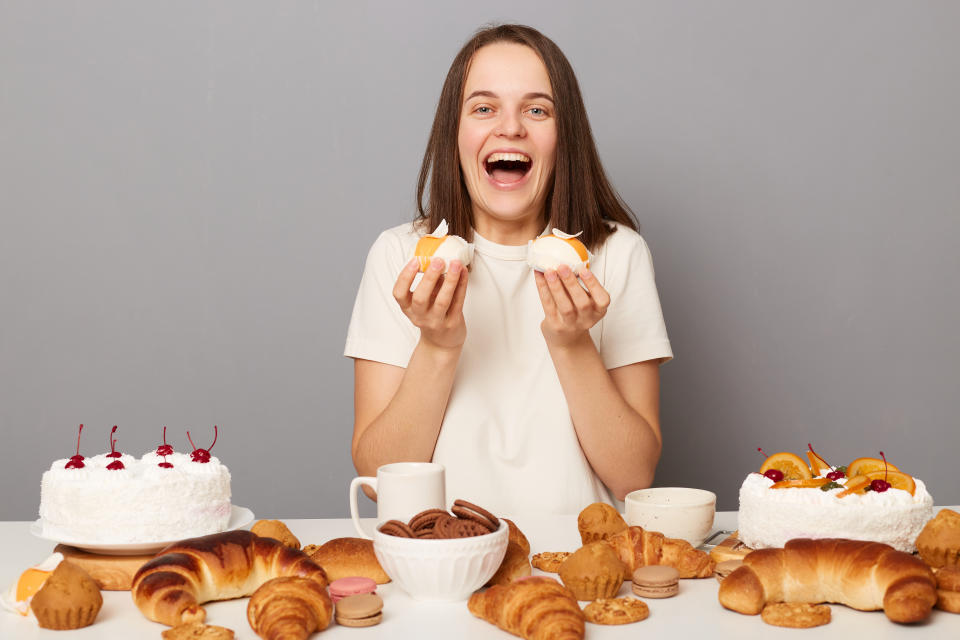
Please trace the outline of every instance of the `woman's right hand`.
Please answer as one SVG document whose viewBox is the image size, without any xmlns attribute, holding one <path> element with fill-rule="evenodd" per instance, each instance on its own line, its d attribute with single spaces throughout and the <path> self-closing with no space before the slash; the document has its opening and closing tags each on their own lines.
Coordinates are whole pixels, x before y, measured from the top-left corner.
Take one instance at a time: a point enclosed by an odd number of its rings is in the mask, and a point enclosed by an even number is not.
<svg viewBox="0 0 960 640">
<path fill-rule="evenodd" d="M 421 341 L 442 349 L 458 349 L 463 345 L 466 335 L 463 307 L 468 277 L 468 272 L 458 260 L 451 261 L 447 273 L 443 275 L 444 259 L 434 257 L 415 290 L 411 292 L 410 288 L 419 269 L 418 259 L 414 258 L 402 270 L 395 284 L 393 295 L 403 312 L 421 332 Z"/>
</svg>

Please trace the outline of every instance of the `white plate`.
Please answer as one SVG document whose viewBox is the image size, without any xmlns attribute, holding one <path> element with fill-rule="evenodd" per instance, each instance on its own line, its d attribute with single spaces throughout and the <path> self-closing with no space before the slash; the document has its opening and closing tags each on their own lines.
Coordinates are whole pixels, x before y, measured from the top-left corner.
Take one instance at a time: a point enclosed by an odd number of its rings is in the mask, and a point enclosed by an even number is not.
<svg viewBox="0 0 960 640">
<path fill-rule="evenodd" d="M 50 538 L 42 535 L 42 526 L 39 519 L 30 525 L 30 533 L 39 538 L 67 545 L 91 552 L 107 555 L 139 555 L 155 553 L 179 539 L 148 542 L 106 544 L 108 543 L 88 543 L 80 541 Z M 225 531 L 246 528 L 254 519 L 254 513 L 248 508 L 232 505 L 230 518 Z"/>
</svg>

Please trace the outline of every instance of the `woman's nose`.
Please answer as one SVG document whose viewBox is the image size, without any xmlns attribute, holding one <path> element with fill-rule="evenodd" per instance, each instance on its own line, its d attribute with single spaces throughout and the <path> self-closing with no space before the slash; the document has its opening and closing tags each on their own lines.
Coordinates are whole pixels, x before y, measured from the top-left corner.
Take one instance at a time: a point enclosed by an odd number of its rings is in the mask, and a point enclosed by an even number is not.
<svg viewBox="0 0 960 640">
<path fill-rule="evenodd" d="M 526 133 L 520 115 L 503 111 L 496 134 L 507 137 L 522 137 Z"/>
</svg>

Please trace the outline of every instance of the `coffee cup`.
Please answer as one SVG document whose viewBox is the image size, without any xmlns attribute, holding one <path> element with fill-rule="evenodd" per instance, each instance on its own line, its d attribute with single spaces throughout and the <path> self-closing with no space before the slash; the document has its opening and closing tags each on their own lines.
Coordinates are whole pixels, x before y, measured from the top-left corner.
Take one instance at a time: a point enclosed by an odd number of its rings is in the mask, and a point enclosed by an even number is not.
<svg viewBox="0 0 960 640">
<path fill-rule="evenodd" d="M 648 530 L 661 532 L 668 537 L 686 540 L 696 547 L 703 543 L 712 529 L 715 515 L 716 495 L 712 492 L 700 489 L 675 487 L 664 487 L 639 490 L 628 493 L 625 497 L 625 518 L 628 525 L 641 527 Z"/>
<path fill-rule="evenodd" d="M 418 462 L 399 462 L 383 465 L 378 468 L 376 477 L 361 476 L 353 479 L 349 491 L 351 514 L 356 530 L 361 537 L 371 539 L 373 535 L 361 526 L 358 511 L 358 492 L 361 486 L 370 487 L 377 495 L 377 526 L 389 520 L 398 520 L 406 522 L 414 515 L 431 508 L 445 509 L 445 476 L 444 467 L 438 463 Z"/>
</svg>

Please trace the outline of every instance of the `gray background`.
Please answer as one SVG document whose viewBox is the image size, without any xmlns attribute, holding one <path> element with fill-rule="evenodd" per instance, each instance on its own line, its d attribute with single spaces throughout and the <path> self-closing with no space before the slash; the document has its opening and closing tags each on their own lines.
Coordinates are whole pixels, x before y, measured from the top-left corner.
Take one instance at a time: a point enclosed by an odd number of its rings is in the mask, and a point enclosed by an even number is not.
<svg viewBox="0 0 960 640">
<path fill-rule="evenodd" d="M 585 4 L 576 2 L 364 3 L 216 1 L 198 2 L 39 2 L 0 0 L 0 476 L 0 519 L 35 519 L 41 471 L 73 451 L 77 423 L 87 424 L 82 450 L 89 455 L 106 450 L 109 427 L 118 423 L 121 449 L 139 454 L 157 445 L 164 423 L 178 449 L 187 449 L 186 428 L 206 447 L 216 423 L 223 429 L 214 451 L 232 468 L 235 502 L 265 517 L 345 517 L 352 421 L 352 363 L 340 354 L 367 249 L 380 230 L 412 218 L 415 179 L 442 81 L 454 54 L 475 28 L 493 19 L 537 26 L 561 45 L 578 73 L 602 157 L 615 185 L 637 214 L 654 255 L 661 297 L 677 360 L 663 368 L 662 416 L 665 448 L 655 484 L 704 487 L 717 491 L 721 509 L 735 509 L 738 483 L 762 462 L 756 447 L 802 453 L 809 441 L 834 464 L 883 451 L 904 470 L 926 479 L 938 504 L 960 504 L 956 470 L 960 302 L 958 296 L 960 217 L 960 51 L 958 3 L 869 1 L 636 2 Z"/>
</svg>

